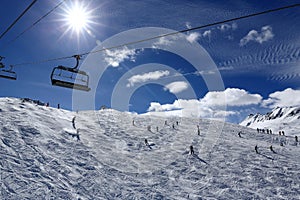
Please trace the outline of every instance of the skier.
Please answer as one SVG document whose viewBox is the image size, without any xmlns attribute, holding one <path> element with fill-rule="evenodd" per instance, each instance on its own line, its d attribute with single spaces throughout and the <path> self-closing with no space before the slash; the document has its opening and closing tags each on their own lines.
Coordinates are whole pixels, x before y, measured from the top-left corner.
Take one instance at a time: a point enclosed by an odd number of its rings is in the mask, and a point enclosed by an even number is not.
<svg viewBox="0 0 300 200">
<path fill-rule="evenodd" d="M 158 133 L 159 131 L 159 127 L 157 125 L 156 130 Z"/>
<path fill-rule="evenodd" d="M 173 123 L 172 128 L 175 129 L 175 125 Z"/>
<path fill-rule="evenodd" d="M 190 147 L 190 154 L 193 155 L 194 155 L 194 152 L 192 144 Z"/>
<path fill-rule="evenodd" d="M 79 129 L 77 129 L 77 135 L 76 133 L 77 141 L 81 140 L 80 139 L 79 134 Z"/>
<path fill-rule="evenodd" d="M 179 122 L 177 120 L 176 123 L 177 127 L 179 124 Z"/>
<path fill-rule="evenodd" d="M 59 105 L 58 103 L 57 108 L 60 109 L 60 104 Z"/>
<path fill-rule="evenodd" d="M 147 139 L 145 139 L 145 145 L 151 149 L 152 149 L 150 145 L 151 144 L 149 144 Z"/>
<path fill-rule="evenodd" d="M 275 152 L 273 148 L 271 144 L 270 149 L 274 154 Z"/>
<path fill-rule="evenodd" d="M 149 146 L 149 144 L 146 138 L 145 141 L 145 145 L 148 146 Z"/>
<path fill-rule="evenodd" d="M 238 132 L 238 135 L 241 139 L 241 132 L 242 131 Z"/>
<path fill-rule="evenodd" d="M 198 129 L 198 134 L 200 137 L 200 129 Z"/>
<path fill-rule="evenodd" d="M 284 137 L 285 133 L 285 132 L 283 131 L 281 132 Z"/>
<path fill-rule="evenodd" d="M 295 136 L 295 141 L 298 142 L 298 136 Z"/>
<path fill-rule="evenodd" d="M 257 133 L 261 132 L 260 131 L 258 127 L 257 129 Z"/>
<path fill-rule="evenodd" d="M 135 122 L 136 121 L 132 120 L 132 125 L 135 126 Z"/>
<path fill-rule="evenodd" d="M 258 153 L 258 148 L 256 144 L 255 149 L 255 150 L 258 155 L 259 151 Z"/>
<path fill-rule="evenodd" d="M 76 129 L 75 122 L 75 117 L 76 119 L 75 115 L 72 120 L 72 124 L 74 129 Z"/>
</svg>

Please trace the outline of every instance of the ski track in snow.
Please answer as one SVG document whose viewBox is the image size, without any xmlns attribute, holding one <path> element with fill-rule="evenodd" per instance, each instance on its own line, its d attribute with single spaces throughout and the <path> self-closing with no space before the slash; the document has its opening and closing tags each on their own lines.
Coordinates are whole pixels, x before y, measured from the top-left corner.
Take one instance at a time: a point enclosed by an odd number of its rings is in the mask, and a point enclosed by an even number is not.
<svg viewBox="0 0 300 200">
<path fill-rule="evenodd" d="M 258 133 L 254 130 L 237 125 L 207 120 L 203 119 L 173 118 L 166 119 L 157 117 L 142 116 L 110 110 L 73 112 L 40 106 L 12 98 L 0 98 L 0 166 L 1 178 L 0 199 L 148 199 L 279 199 L 300 199 L 300 143 L 296 144 L 292 138 L 288 137 Z M 79 130 L 80 141 L 71 136 L 78 133 L 72 128 L 72 119 L 75 115 L 76 126 Z M 189 145 L 194 145 L 195 155 L 189 155 Z M 144 144 L 145 137 L 149 141 L 151 149 Z M 254 153 L 254 145 L 258 145 L 259 154 Z M 197 125 L 200 125 L 201 135 L 197 136 Z M 276 153 L 272 153 L 268 148 L 272 145 Z M 241 139 L 237 134 L 242 130 Z M 220 135 L 211 133 L 222 131 Z M 285 146 L 279 146 L 282 141 Z M 151 132 L 147 129 L 151 125 Z M 208 148 L 207 142 L 212 145 Z M 180 125 L 175 125 L 178 120 Z M 168 125 L 164 124 L 167 119 Z"/>
</svg>

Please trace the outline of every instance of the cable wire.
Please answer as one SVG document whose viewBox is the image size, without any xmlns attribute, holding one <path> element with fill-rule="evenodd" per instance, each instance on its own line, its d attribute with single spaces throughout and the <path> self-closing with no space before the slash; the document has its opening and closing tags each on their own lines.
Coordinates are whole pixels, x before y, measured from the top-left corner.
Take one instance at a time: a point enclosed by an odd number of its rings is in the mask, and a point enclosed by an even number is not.
<svg viewBox="0 0 300 200">
<path fill-rule="evenodd" d="M 40 21 L 46 17 L 55 10 L 63 4 L 66 0 L 64 0 L 58 4 L 49 11 L 44 15 L 41 17 L 30 26 L 28 27 L 22 32 L 13 39 L 6 44 L 6 46 L 7 46 L 15 41 L 29 30 L 39 23 Z"/>
<path fill-rule="evenodd" d="M 1 34 L 0 39 L 10 30 L 25 13 L 38 1 L 36 0 L 34 0 L 21 14 L 7 29 Z"/>
<path fill-rule="evenodd" d="M 238 17 L 225 20 L 208 24 L 191 28 L 185 29 L 178 31 L 173 32 L 152 37 L 134 41 L 114 46 L 100 49 L 95 51 L 91 51 L 80 54 L 76 54 L 82 56 L 94 53 L 102 52 L 103 51 L 115 49 L 131 45 L 148 41 L 165 37 L 175 35 L 180 33 L 184 33 L 208 27 L 226 23 L 252 17 L 270 13 L 292 8 L 299 7 L 300 5 L 300 4 L 294 4 L 292 5 L 286 6 L 268 10 L 251 14 Z M 27 62 L 15 64 L 14 66 L 27 65 L 36 64 L 54 61 L 68 59 L 74 57 L 72 56 L 74 55 L 70 56 L 61 57 L 33 62 Z"/>
</svg>

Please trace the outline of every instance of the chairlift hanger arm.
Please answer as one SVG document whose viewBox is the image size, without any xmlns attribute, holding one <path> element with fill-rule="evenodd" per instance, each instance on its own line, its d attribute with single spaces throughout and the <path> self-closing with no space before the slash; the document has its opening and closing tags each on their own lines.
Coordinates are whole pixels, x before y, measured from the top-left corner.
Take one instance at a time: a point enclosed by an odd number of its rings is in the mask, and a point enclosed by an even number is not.
<svg viewBox="0 0 300 200">
<path fill-rule="evenodd" d="M 76 70 L 79 64 L 79 60 L 81 59 L 81 56 L 79 55 L 76 55 L 72 56 L 76 59 L 76 63 L 75 67 L 71 68 L 75 70 L 75 68 Z"/>
</svg>

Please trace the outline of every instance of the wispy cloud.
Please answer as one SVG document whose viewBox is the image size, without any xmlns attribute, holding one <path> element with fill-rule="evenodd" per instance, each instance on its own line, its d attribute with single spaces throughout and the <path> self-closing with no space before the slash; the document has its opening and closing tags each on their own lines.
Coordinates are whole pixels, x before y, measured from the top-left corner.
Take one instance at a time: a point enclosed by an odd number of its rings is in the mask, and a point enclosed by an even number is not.
<svg viewBox="0 0 300 200">
<path fill-rule="evenodd" d="M 152 80 L 157 80 L 165 76 L 167 76 L 171 73 L 167 70 L 163 71 L 161 70 L 157 70 L 159 71 L 155 71 L 142 74 L 138 74 L 131 77 L 128 80 L 129 83 L 125 86 L 129 87 L 133 87 L 135 84 L 140 83 L 141 83 Z"/>
<path fill-rule="evenodd" d="M 105 60 L 108 64 L 109 65 L 113 67 L 118 67 L 120 63 L 126 60 L 129 60 L 134 62 L 136 57 L 137 51 L 134 49 L 128 49 L 127 47 L 123 47 L 125 48 L 114 50 L 106 50 L 105 53 L 106 55 Z"/>
<path fill-rule="evenodd" d="M 272 27 L 270 26 L 264 26 L 260 29 L 262 30 L 259 32 L 255 30 L 251 30 L 247 35 L 240 40 L 240 46 L 244 46 L 245 45 L 249 42 L 252 41 L 262 44 L 264 42 L 271 40 L 274 36 L 273 32 L 272 31 Z"/>
<path fill-rule="evenodd" d="M 165 86 L 165 90 L 168 90 L 172 93 L 176 94 L 181 92 L 187 89 L 188 88 L 188 84 L 186 82 L 182 81 L 176 81 L 178 82 L 173 82 Z"/>
</svg>

